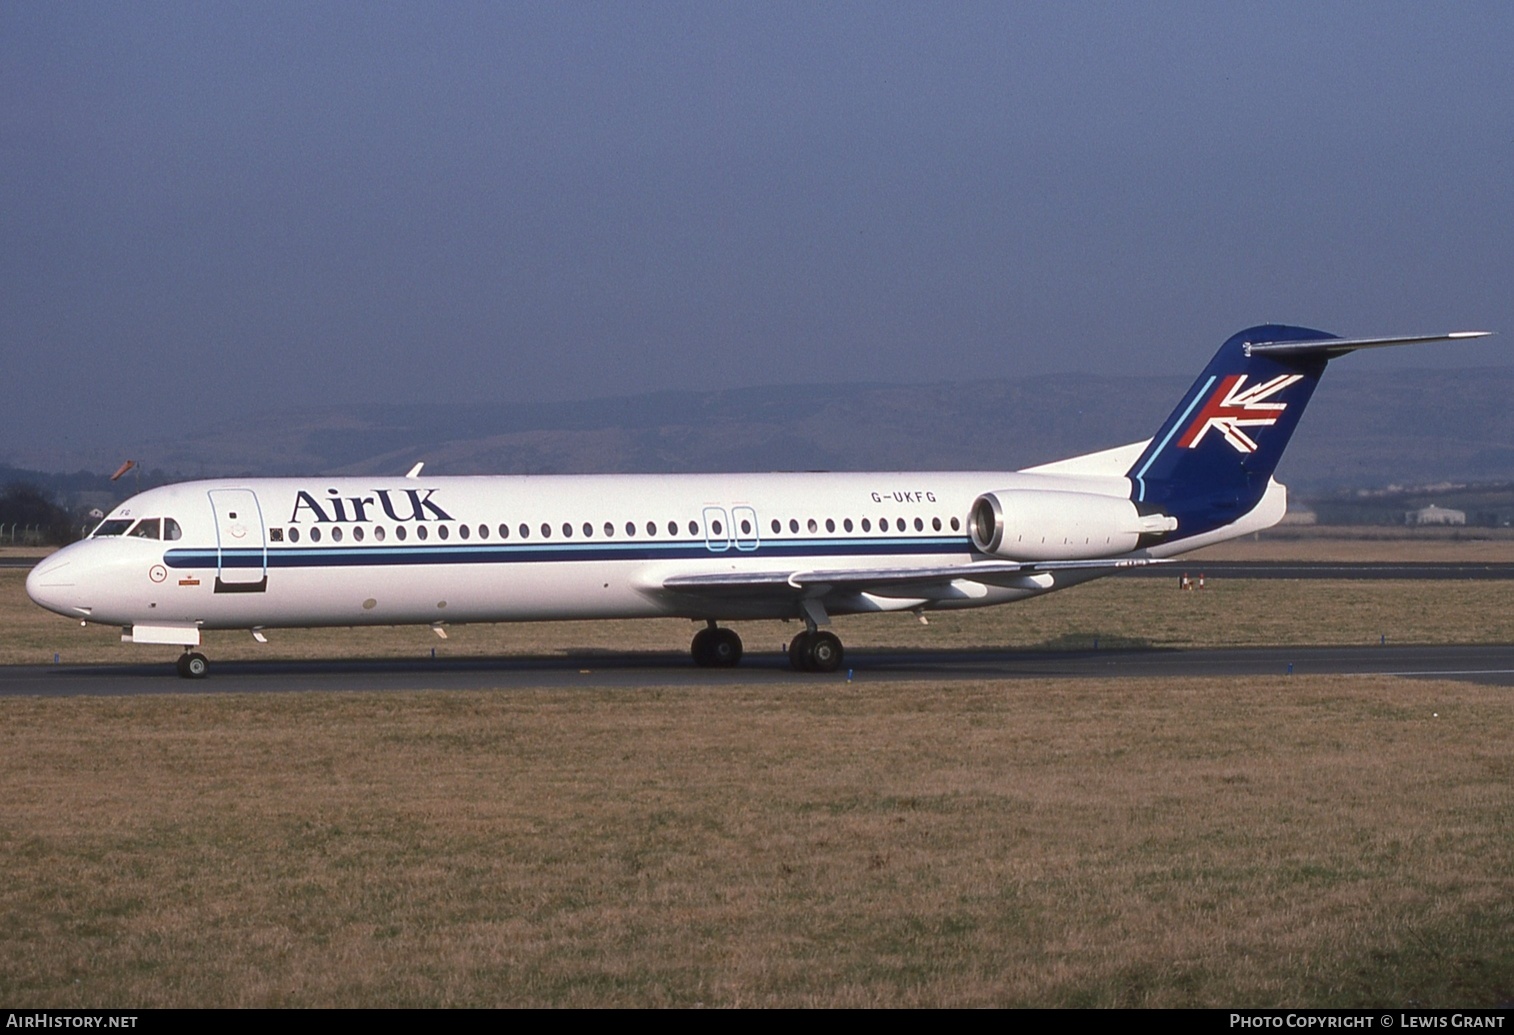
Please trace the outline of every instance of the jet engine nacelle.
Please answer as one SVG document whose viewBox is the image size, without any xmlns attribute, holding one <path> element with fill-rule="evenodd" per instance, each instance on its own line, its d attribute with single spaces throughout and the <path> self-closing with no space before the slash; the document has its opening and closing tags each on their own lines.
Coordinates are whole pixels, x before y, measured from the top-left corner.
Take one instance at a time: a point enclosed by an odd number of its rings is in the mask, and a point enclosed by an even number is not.
<svg viewBox="0 0 1514 1035">
<path fill-rule="evenodd" d="M 1163 514 L 1141 515 L 1131 499 L 1080 492 L 1051 490 L 1002 490 L 980 495 L 972 507 L 969 525 L 973 544 L 983 552 L 1013 560 L 1031 561 L 1095 559 L 1118 556 L 1150 543 L 1141 537 L 1158 537 L 1177 528 L 1176 519 Z"/>
</svg>

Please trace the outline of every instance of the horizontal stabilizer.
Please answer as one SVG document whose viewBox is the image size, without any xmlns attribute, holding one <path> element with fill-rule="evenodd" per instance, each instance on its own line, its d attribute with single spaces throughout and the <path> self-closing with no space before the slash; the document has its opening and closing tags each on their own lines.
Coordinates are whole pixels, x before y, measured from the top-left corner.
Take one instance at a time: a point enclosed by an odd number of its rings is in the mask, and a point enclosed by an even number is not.
<svg viewBox="0 0 1514 1035">
<path fill-rule="evenodd" d="M 1488 336 L 1493 332 L 1483 331 L 1464 331 L 1438 335 L 1422 336 L 1349 339 L 1330 338 L 1313 340 L 1247 343 L 1244 347 L 1246 356 L 1271 356 L 1281 359 L 1316 356 L 1331 359 L 1359 349 L 1470 339 Z"/>
</svg>

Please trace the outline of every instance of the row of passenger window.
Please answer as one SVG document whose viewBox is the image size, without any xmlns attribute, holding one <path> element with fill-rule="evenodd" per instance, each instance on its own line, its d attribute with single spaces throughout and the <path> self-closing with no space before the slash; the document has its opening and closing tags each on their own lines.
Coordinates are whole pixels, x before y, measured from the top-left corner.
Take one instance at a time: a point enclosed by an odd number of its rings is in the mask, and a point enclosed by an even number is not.
<svg viewBox="0 0 1514 1035">
<path fill-rule="evenodd" d="M 879 531 L 886 532 L 890 531 L 905 532 L 911 528 L 908 520 L 902 517 L 894 519 L 892 527 L 888 518 L 879 518 L 877 525 Z M 928 520 L 931 531 L 940 532 L 944 530 L 943 521 L 938 515 Z M 818 533 L 822 524 L 815 519 L 809 518 L 804 527 L 810 533 Z M 916 516 L 913 520 L 913 531 L 924 532 L 927 526 L 926 519 Z M 828 518 L 822 523 L 826 533 L 834 533 L 838 526 L 834 519 Z M 852 519 L 846 518 L 839 523 L 843 531 L 849 533 L 855 530 Z M 872 532 L 873 524 L 869 518 L 861 518 L 860 523 L 861 532 Z M 961 520 L 954 516 L 949 519 L 950 530 L 954 532 L 961 531 Z M 800 521 L 791 518 L 788 523 L 789 532 L 797 534 L 800 530 Z M 775 518 L 770 524 L 773 534 L 782 534 L 782 523 Z"/>
<path fill-rule="evenodd" d="M 361 524 L 345 529 L 340 525 L 334 525 L 325 531 L 333 542 L 342 542 L 348 534 L 354 542 L 363 542 L 369 536 L 376 542 L 384 542 L 388 534 L 381 524 L 366 530 Z M 303 531 L 298 527 L 270 529 L 270 541 L 299 543 Z M 908 532 L 910 522 L 903 517 L 891 519 L 879 518 L 876 524 L 878 532 Z M 799 534 L 802 528 L 809 533 L 818 534 L 823 524 L 818 519 L 808 518 L 802 527 L 799 520 L 790 518 L 787 525 L 790 534 Z M 838 524 L 845 533 L 852 533 L 858 526 L 865 533 L 873 532 L 874 522 L 864 517 L 856 524 L 848 517 Z M 742 518 L 735 534 L 741 538 L 750 538 L 755 534 L 751 519 Z M 414 538 L 425 542 L 433 532 L 431 526 L 418 524 L 413 529 Z M 310 542 L 321 543 L 324 533 L 320 526 L 312 526 L 304 532 Z M 710 536 L 723 538 L 727 535 L 723 522 L 717 519 L 710 523 Z M 437 540 L 448 540 L 452 534 L 450 526 L 439 524 L 433 527 Z M 475 534 L 471 525 L 458 525 L 455 531 L 459 539 L 468 540 Z M 398 541 L 406 541 L 412 531 L 404 525 L 397 525 L 392 536 Z M 533 531 L 528 524 L 520 522 L 515 531 L 519 539 L 529 540 Z M 561 526 L 561 536 L 569 540 L 575 536 L 575 525 L 565 521 Z M 477 539 L 491 539 L 491 527 L 485 523 L 476 526 Z M 541 539 L 553 538 L 553 525 L 544 522 L 538 527 Z M 509 525 L 502 523 L 497 526 L 498 539 L 507 540 L 513 535 Z M 582 538 L 593 538 L 596 526 L 585 521 L 580 527 Z M 644 526 L 647 537 L 658 536 L 660 525 L 649 520 Z M 604 538 L 613 538 L 617 532 L 614 523 L 605 521 L 602 528 Z M 666 523 L 666 535 L 677 537 L 681 531 L 677 520 Z M 626 537 L 635 537 L 638 533 L 637 523 L 628 521 L 623 525 Z M 699 522 L 691 520 L 687 522 L 687 534 L 692 537 L 700 536 Z M 825 532 L 834 534 L 839 526 L 835 519 L 828 518 L 823 521 Z M 944 530 L 943 520 L 938 516 L 930 519 L 929 526 L 936 533 Z M 913 531 L 922 532 L 928 527 L 925 519 L 916 516 L 913 520 Z M 772 519 L 770 528 L 774 535 L 782 535 L 784 524 L 778 519 Z M 960 531 L 961 520 L 955 515 L 948 520 L 952 532 Z"/>
</svg>

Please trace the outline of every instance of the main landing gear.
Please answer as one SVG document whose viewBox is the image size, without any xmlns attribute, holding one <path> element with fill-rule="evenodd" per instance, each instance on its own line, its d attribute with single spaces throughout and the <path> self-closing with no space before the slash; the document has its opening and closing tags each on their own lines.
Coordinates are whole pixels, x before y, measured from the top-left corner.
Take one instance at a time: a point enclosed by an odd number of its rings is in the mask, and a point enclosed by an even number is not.
<svg viewBox="0 0 1514 1035">
<path fill-rule="evenodd" d="M 797 672 L 834 672 L 841 666 L 844 656 L 843 644 L 835 634 L 811 627 L 793 637 L 788 649 L 790 664 Z M 706 628 L 699 631 L 692 640 L 691 654 L 696 665 L 703 667 L 733 667 L 740 661 L 743 652 L 742 641 L 733 630 L 719 627 L 710 619 Z"/>
<path fill-rule="evenodd" d="M 844 655 L 843 646 L 838 637 L 827 631 L 807 630 L 796 635 L 790 643 L 788 651 L 791 665 L 797 672 L 834 672 L 841 666 Z"/>
<path fill-rule="evenodd" d="M 208 659 L 202 653 L 186 651 L 177 660 L 176 667 L 179 677 L 187 679 L 203 679 L 208 673 Z"/>
<path fill-rule="evenodd" d="M 830 621 L 821 600 L 812 598 L 801 601 L 800 609 L 805 625 L 805 630 L 794 637 L 789 646 L 790 665 L 798 672 L 835 672 L 841 665 L 845 654 L 839 637 L 828 631 L 821 631 L 818 627 Z"/>
<path fill-rule="evenodd" d="M 741 638 L 731 629 L 717 627 L 714 621 L 710 620 L 707 627 L 696 634 L 691 645 L 691 654 L 697 666 L 704 667 L 733 667 L 739 662 L 743 652 Z"/>
</svg>

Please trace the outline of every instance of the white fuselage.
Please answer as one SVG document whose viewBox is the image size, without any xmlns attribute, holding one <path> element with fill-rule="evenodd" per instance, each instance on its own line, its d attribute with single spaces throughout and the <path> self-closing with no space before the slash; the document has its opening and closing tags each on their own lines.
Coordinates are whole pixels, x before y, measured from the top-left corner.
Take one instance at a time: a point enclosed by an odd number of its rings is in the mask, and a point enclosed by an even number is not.
<svg viewBox="0 0 1514 1035">
<path fill-rule="evenodd" d="M 797 612 L 792 600 L 690 595 L 663 588 L 670 576 L 730 572 L 789 572 L 799 569 L 883 569 L 968 564 L 978 557 L 966 527 L 973 500 L 984 490 L 1055 485 L 1120 497 L 1129 492 L 1126 478 L 998 473 L 926 473 L 275 479 L 193 482 L 153 489 L 125 501 L 100 528 L 136 527 L 139 535 L 100 535 L 61 549 L 33 572 L 27 589 L 41 605 L 76 618 L 107 624 L 231 628 L 677 616 L 730 619 L 791 617 Z M 831 612 L 977 606 L 1010 601 L 1091 577 L 1062 572 L 1052 585 L 988 586 L 928 598 L 861 593 L 830 604 Z M 150 532 L 179 538 L 143 538 L 144 518 Z"/>
<path fill-rule="evenodd" d="M 742 618 L 802 618 L 806 628 L 789 643 L 790 662 L 801 671 L 834 671 L 843 656 L 839 638 L 817 629 L 833 614 L 977 607 L 1022 599 L 1264 529 L 1284 517 L 1287 492 L 1270 476 L 1327 362 L 1354 350 L 1485 336 L 1483 331 L 1415 337 L 1345 339 L 1306 328 L 1270 324 L 1248 328 L 1227 339 L 1151 439 L 1015 472 L 922 472 L 453 477 L 325 478 L 202 481 L 151 489 L 118 506 L 88 540 L 61 549 L 32 570 L 26 590 L 39 605 L 83 621 L 121 625 L 134 642 L 195 645 L 202 629 L 447 623 L 680 616 L 709 622 L 690 647 L 698 664 L 733 665 L 741 655 L 740 638 L 714 623 Z M 179 673 L 203 676 L 208 659 L 186 651 Z"/>
</svg>

